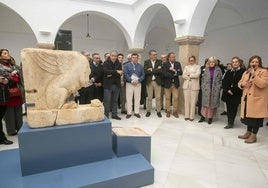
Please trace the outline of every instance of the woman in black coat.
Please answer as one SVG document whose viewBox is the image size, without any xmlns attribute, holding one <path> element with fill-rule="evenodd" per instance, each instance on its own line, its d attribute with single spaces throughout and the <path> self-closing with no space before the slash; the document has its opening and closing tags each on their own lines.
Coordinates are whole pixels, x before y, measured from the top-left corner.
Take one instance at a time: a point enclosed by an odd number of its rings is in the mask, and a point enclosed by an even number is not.
<svg viewBox="0 0 268 188">
<path fill-rule="evenodd" d="M 237 112 L 238 107 L 241 101 L 242 91 L 238 86 L 238 83 L 242 76 L 245 70 L 241 68 L 241 61 L 239 57 L 233 57 L 232 60 L 232 69 L 227 71 L 222 81 L 223 93 L 225 103 L 226 101 L 227 109 L 227 114 L 228 122 L 227 126 L 223 127 L 226 129 L 232 128 L 234 126 L 234 122 Z"/>
<path fill-rule="evenodd" d="M 3 131 L 3 129 L 2 120 L 4 116 L 6 111 L 7 105 L 6 105 L 9 99 L 8 82 L 10 81 L 2 74 L 0 74 L 0 107 L 0 144 L 9 145 L 9 144 L 13 144 L 13 142 L 8 140 L 7 139 Z M 1 70 L 1 73 L 4 73 L 4 70 Z"/>
</svg>

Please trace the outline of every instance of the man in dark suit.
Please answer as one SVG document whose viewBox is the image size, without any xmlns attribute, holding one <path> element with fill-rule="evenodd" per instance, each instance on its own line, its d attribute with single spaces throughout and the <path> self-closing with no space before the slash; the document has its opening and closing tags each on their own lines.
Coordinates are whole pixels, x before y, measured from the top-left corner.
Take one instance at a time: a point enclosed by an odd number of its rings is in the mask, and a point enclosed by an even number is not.
<svg viewBox="0 0 268 188">
<path fill-rule="evenodd" d="M 78 90 L 79 95 L 78 100 L 79 100 L 79 104 L 89 104 L 91 99 L 90 92 L 91 92 L 90 83 L 89 83 L 87 87 L 82 87 L 82 88 Z M 92 58 L 91 60 L 90 55 L 88 51 L 82 51 L 81 54 L 85 56 L 87 59 L 89 64 L 89 66 L 92 61 Z"/>
<path fill-rule="evenodd" d="M 162 65 L 162 61 L 158 59 L 157 58 L 157 54 L 155 50 L 151 50 L 150 49 L 149 54 L 150 59 L 145 60 L 144 65 L 145 78 L 147 93 L 148 96 L 147 109 L 146 117 L 149 117 L 151 115 L 152 103 L 153 94 L 155 95 L 156 105 L 157 115 L 158 117 L 162 117 L 161 112 L 161 83 Z"/>
<path fill-rule="evenodd" d="M 94 62 L 90 63 L 91 70 L 90 79 L 92 83 L 93 88 L 92 93 L 92 98 L 95 99 L 99 99 L 102 103 L 103 99 L 103 67 L 100 63 L 100 55 L 97 53 L 93 53 L 95 54 L 92 54 L 93 61 Z"/>
<path fill-rule="evenodd" d="M 117 103 L 121 85 L 120 82 L 120 78 L 123 72 L 121 63 L 119 63 L 117 58 L 118 52 L 114 51 L 110 53 L 110 57 L 105 61 L 103 65 L 104 77 L 103 88 L 104 86 L 104 102 L 105 114 L 108 119 L 109 117 L 110 107 L 112 101 L 112 119 L 113 119 L 122 120 L 120 119 L 122 118 L 118 117 L 117 108 L 118 107 Z"/>
<path fill-rule="evenodd" d="M 168 55 L 168 61 L 164 63 L 163 62 L 162 71 L 163 77 L 164 79 L 163 84 L 166 100 L 166 117 L 170 117 L 171 107 L 171 92 L 172 94 L 173 113 L 174 117 L 178 118 L 179 117 L 178 112 L 178 96 L 180 83 L 179 82 L 179 75 L 182 75 L 183 72 L 182 71 L 181 65 L 179 62 L 175 61 L 175 54 L 174 52 L 170 52 Z"/>
</svg>

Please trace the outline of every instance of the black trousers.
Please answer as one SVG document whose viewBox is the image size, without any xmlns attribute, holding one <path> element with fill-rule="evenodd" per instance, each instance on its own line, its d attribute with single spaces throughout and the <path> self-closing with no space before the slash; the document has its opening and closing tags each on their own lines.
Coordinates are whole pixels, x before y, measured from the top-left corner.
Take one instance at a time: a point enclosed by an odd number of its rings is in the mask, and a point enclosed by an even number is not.
<svg viewBox="0 0 268 188">
<path fill-rule="evenodd" d="M 242 121 L 241 122 L 245 124 L 246 126 L 247 124 L 247 131 L 254 133 L 252 134 L 257 134 L 260 126 L 261 128 L 263 125 L 264 118 L 252 118 L 246 117 L 247 104 L 247 100 L 245 100 L 244 118 L 240 120 Z"/>
<path fill-rule="evenodd" d="M 93 99 L 99 99 L 102 103 L 103 101 L 104 95 L 104 91 L 103 87 L 99 87 L 93 86 L 94 88 L 94 94 Z"/>
<path fill-rule="evenodd" d="M 2 120 L 5 114 L 6 110 L 7 107 L 5 106 L 0 106 L 0 142 L 1 142 L 7 139 L 5 136 L 4 132 L 3 131 L 3 127 Z"/>
<path fill-rule="evenodd" d="M 90 99 L 91 101 L 94 97 L 94 86 L 90 86 L 88 87 L 82 88 L 78 91 L 80 96 L 78 97 L 79 103 L 80 104 L 88 104 L 90 103 Z"/>
<path fill-rule="evenodd" d="M 230 102 L 232 101 L 226 101 L 227 108 L 227 112 L 228 124 L 233 125 L 235 120 L 235 116 L 236 117 L 239 104 L 239 102 L 234 101 Z"/>
<path fill-rule="evenodd" d="M 260 126 L 261 127 L 263 126 L 263 122 L 264 118 L 245 118 L 244 121 L 246 122 L 247 126 L 247 131 L 254 133 L 252 134 L 257 134 Z"/>
<path fill-rule="evenodd" d="M 7 107 L 5 117 L 7 132 L 9 134 L 13 134 L 19 131 L 23 123 L 22 110 L 22 106 L 17 106 L 13 107 Z"/>
</svg>

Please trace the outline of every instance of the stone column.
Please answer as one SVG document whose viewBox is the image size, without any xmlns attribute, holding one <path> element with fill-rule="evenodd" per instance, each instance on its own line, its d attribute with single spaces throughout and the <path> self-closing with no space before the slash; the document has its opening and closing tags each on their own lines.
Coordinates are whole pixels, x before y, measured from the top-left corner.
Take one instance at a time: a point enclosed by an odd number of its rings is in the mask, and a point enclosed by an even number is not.
<svg viewBox="0 0 268 188">
<path fill-rule="evenodd" d="M 37 47 L 39 48 L 46 49 L 54 49 L 55 47 L 54 43 L 37 43 Z"/>
<path fill-rule="evenodd" d="M 177 42 L 179 46 L 179 50 L 178 54 L 179 54 L 178 60 L 181 64 L 183 69 L 188 63 L 188 58 L 193 55 L 195 56 L 198 61 L 199 57 L 199 50 L 200 44 L 204 41 L 204 37 L 197 36 L 193 36 L 187 35 L 189 36 L 184 36 L 175 38 L 175 42 Z M 183 82 L 183 80 L 180 76 L 180 83 L 181 85 L 179 91 L 179 110 L 178 108 L 179 113 L 184 114 L 184 98 L 182 86 Z"/>
<path fill-rule="evenodd" d="M 142 48 L 131 48 L 127 51 L 130 53 L 137 53 L 139 56 L 139 60 L 137 61 L 141 64 L 143 64 L 142 59 L 142 52 L 145 50 Z"/>
</svg>

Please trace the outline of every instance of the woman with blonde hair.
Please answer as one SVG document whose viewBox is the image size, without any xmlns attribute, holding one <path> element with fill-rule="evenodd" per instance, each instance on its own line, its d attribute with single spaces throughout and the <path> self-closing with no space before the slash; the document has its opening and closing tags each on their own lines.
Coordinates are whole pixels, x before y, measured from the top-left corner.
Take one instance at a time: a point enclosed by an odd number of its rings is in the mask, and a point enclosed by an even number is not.
<svg viewBox="0 0 268 188">
<path fill-rule="evenodd" d="M 201 72 L 200 67 L 197 63 L 196 65 L 196 58 L 195 56 L 191 56 L 190 58 L 189 56 L 189 64 L 185 66 L 182 77 L 183 77 L 184 81 L 183 86 L 184 95 L 185 103 L 185 118 L 186 122 L 187 120 L 194 121 L 196 103 L 198 98 L 198 93 L 200 89 L 199 80 L 200 74 Z"/>
<path fill-rule="evenodd" d="M 245 139 L 245 143 L 253 143 L 257 141 L 257 137 L 256 136 L 258 132 L 260 126 L 262 126 L 264 118 L 268 117 L 268 72 L 262 65 L 262 61 L 260 56 L 255 56 L 250 57 L 247 71 L 244 72 L 241 79 L 238 83 L 238 87 L 242 89 L 243 93 L 241 99 L 241 119 L 243 123 L 247 125 L 247 130 L 245 134 L 237 137 L 241 139 Z"/>
<path fill-rule="evenodd" d="M 217 63 L 218 62 L 216 57 L 209 57 L 208 62 L 209 66 L 205 68 L 204 74 L 202 78 L 201 84 L 202 92 L 202 100 L 201 117 L 199 121 L 197 122 L 204 122 L 206 117 L 207 119 L 208 117 L 208 124 L 212 124 L 212 118 L 216 115 L 216 111 L 220 104 L 220 92 L 221 88 L 222 72 Z"/>
</svg>

